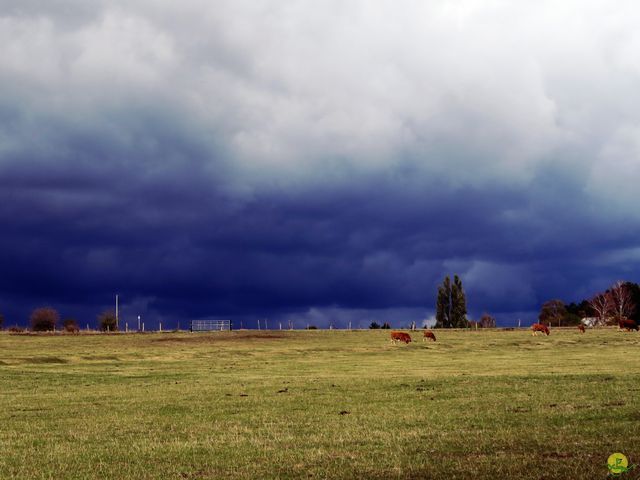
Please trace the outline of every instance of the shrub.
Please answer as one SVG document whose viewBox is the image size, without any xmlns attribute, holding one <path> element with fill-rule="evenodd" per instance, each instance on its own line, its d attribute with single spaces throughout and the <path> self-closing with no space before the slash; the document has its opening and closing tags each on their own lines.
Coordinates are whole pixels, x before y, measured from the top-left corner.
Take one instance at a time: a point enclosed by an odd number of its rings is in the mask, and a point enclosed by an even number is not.
<svg viewBox="0 0 640 480">
<path fill-rule="evenodd" d="M 484 313 L 481 318 L 480 320 L 480 324 L 479 326 L 483 328 L 495 328 L 496 326 L 496 319 L 488 313 Z"/>
<path fill-rule="evenodd" d="M 4 317 L 0 312 L 0 329 L 1 329 L 4 322 Z"/>
<path fill-rule="evenodd" d="M 581 317 L 573 313 L 567 313 L 562 320 L 562 325 L 567 326 L 574 326 L 581 325 L 582 323 Z"/>
<path fill-rule="evenodd" d="M 11 333 L 21 333 L 25 332 L 25 329 L 16 325 L 9 327 L 8 330 Z"/>
<path fill-rule="evenodd" d="M 98 322 L 99 330 L 109 332 L 113 332 L 118 330 L 118 327 L 115 314 L 112 311 L 108 310 L 101 314 L 98 318 Z"/>
<path fill-rule="evenodd" d="M 310 325 L 306 328 L 309 330 L 317 330 L 318 327 L 314 325 Z"/>
<path fill-rule="evenodd" d="M 370 324 L 369 329 L 379 329 L 381 328 L 379 324 L 375 321 Z"/>
<path fill-rule="evenodd" d="M 63 321 L 63 327 L 65 332 L 72 333 L 77 333 L 79 332 L 79 328 L 78 324 L 76 320 L 72 318 L 68 318 Z"/>
<path fill-rule="evenodd" d="M 50 331 L 55 330 L 55 326 L 59 319 L 58 311 L 50 307 L 43 307 L 34 310 L 31 315 L 30 320 L 32 331 Z"/>
<path fill-rule="evenodd" d="M 391 329 L 391 325 L 387 322 L 385 322 L 382 326 L 381 328 L 384 329 Z"/>
</svg>

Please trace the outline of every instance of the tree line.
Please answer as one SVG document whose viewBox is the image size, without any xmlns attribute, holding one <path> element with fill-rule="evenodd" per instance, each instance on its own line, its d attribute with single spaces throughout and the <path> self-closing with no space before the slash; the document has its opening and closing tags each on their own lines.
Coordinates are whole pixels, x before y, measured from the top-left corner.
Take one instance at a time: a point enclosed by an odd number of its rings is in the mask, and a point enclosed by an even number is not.
<svg viewBox="0 0 640 480">
<path fill-rule="evenodd" d="M 51 307 L 41 307 L 33 310 L 29 318 L 30 330 L 36 332 L 43 332 L 59 330 L 71 333 L 77 333 L 80 329 L 78 322 L 72 318 L 66 318 L 61 321 L 58 311 Z M 115 315 L 112 311 L 108 310 L 98 315 L 98 329 L 105 332 L 118 330 L 118 323 Z M 15 326 L 9 328 L 9 330 L 19 332 L 25 329 Z M 5 321 L 4 315 L 0 314 L 0 328 L 2 328 Z"/>
<path fill-rule="evenodd" d="M 583 319 L 589 319 L 594 326 L 600 326 L 616 324 L 622 320 L 632 320 L 640 324 L 640 284 L 621 280 L 616 282 L 607 289 L 597 293 L 590 298 L 568 304 L 559 299 L 549 300 L 542 305 L 538 318 L 540 322 L 552 326 L 569 326 L 581 324 Z"/>
</svg>

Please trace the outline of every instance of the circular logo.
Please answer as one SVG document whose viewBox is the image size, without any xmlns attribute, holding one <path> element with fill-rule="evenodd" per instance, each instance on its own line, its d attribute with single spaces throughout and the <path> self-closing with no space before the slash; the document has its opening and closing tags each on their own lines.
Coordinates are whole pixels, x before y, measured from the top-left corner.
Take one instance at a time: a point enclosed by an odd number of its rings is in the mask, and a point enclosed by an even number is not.
<svg viewBox="0 0 640 480">
<path fill-rule="evenodd" d="M 624 454 L 620 453 L 612 453 L 608 458 L 607 463 L 609 471 L 614 474 L 620 474 L 626 472 L 628 468 L 628 462 L 627 458 Z"/>
</svg>

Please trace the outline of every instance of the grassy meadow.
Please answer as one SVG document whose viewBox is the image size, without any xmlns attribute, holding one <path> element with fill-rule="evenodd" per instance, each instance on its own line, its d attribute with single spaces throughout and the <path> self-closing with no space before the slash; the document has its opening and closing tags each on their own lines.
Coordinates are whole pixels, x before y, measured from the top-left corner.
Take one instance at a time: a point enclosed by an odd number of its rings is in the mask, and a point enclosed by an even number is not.
<svg viewBox="0 0 640 480">
<path fill-rule="evenodd" d="M 267 479 L 271 478 L 420 479 L 606 479 L 606 458 L 615 451 L 626 454 L 631 463 L 640 463 L 640 334 L 604 329 L 581 334 L 576 330 L 553 330 L 550 337 L 534 337 L 527 331 L 437 331 L 438 342 L 424 344 L 418 331 L 411 345 L 391 345 L 388 331 L 298 331 L 89 335 L 0 335 L 0 479 Z M 640 478 L 640 469 L 616 478 Z"/>
</svg>

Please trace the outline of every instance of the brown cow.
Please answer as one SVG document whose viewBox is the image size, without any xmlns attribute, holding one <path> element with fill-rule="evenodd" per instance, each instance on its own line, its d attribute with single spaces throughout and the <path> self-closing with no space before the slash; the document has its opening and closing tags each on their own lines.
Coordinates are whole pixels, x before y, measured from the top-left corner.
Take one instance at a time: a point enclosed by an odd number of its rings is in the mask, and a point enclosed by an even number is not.
<svg viewBox="0 0 640 480">
<path fill-rule="evenodd" d="M 546 334 L 548 336 L 550 333 L 548 328 L 545 324 L 539 323 L 534 323 L 531 328 L 532 330 L 532 335 L 536 336 L 538 332 L 542 332 Z"/>
<path fill-rule="evenodd" d="M 391 331 L 391 342 L 395 344 L 399 341 L 408 344 L 412 341 L 412 339 L 410 335 L 406 333 L 393 331 L 392 333 Z"/>
<path fill-rule="evenodd" d="M 581 333 L 585 333 L 585 326 L 583 324 L 579 324 L 581 325 L 578 325 L 578 329 Z"/>
<path fill-rule="evenodd" d="M 635 321 L 631 319 L 622 319 L 620 320 L 619 321 L 619 329 L 622 330 L 629 331 L 634 330 L 638 332 L 639 328 Z"/>
<path fill-rule="evenodd" d="M 430 330 L 426 330 L 424 331 L 423 342 L 429 339 L 435 342 L 436 340 L 435 334 L 431 331 Z"/>
</svg>

